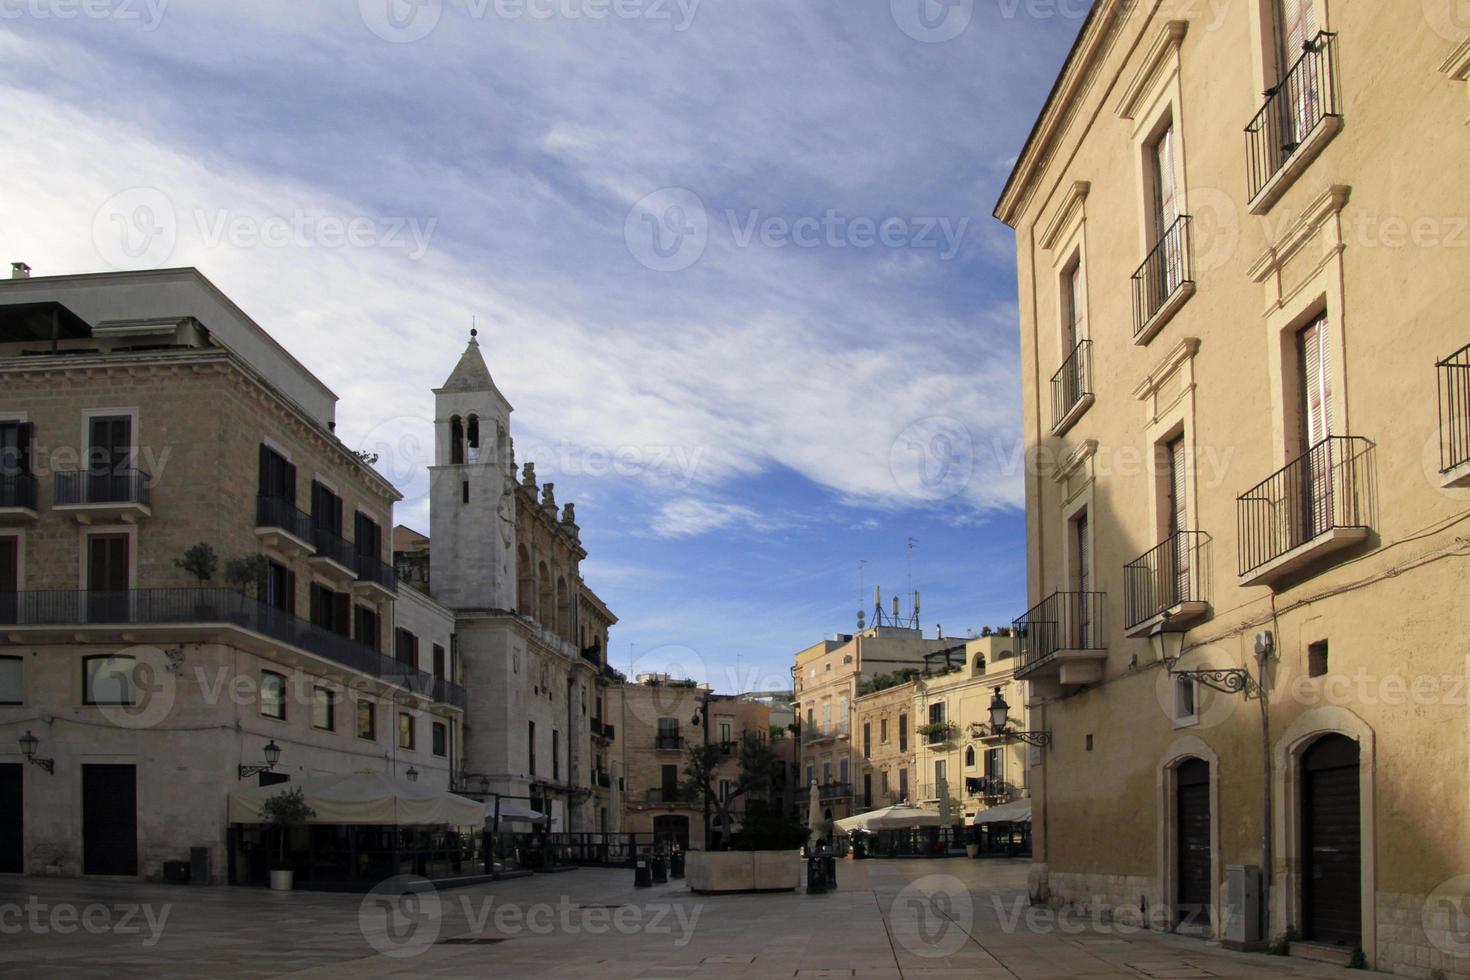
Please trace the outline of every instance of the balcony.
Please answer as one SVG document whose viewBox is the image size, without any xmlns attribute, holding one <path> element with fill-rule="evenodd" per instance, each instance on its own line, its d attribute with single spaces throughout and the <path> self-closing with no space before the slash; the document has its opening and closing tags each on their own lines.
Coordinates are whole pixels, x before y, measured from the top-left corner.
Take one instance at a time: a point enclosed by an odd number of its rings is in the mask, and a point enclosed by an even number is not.
<svg viewBox="0 0 1470 980">
<path fill-rule="evenodd" d="M 1470 487 L 1470 344 L 1437 363 L 1439 400 L 1440 450 L 1440 471 L 1444 487 Z"/>
<path fill-rule="evenodd" d="M 396 596 L 398 591 L 396 572 L 393 567 L 374 556 L 359 554 L 355 556 L 356 570 L 356 585 L 370 592 L 376 591 L 384 598 L 390 599 Z"/>
<path fill-rule="evenodd" d="M 1235 504 L 1241 538 L 1241 585 L 1275 585 L 1328 556 L 1363 542 L 1369 536 L 1373 486 L 1372 471 L 1373 443 L 1357 436 L 1328 436 L 1245 493 Z"/>
<path fill-rule="evenodd" d="M 1125 589 L 1125 632 L 1130 636 L 1144 636 L 1167 615 L 1176 626 L 1187 626 L 1205 617 L 1209 610 L 1209 592 L 1207 585 L 1212 550 L 1209 536 L 1199 531 L 1179 531 L 1124 567 Z"/>
<path fill-rule="evenodd" d="M 1106 650 L 1103 614 L 1106 593 L 1090 592 L 1056 592 L 1013 622 L 1013 627 L 1018 644 L 1016 678 L 1065 686 L 1073 686 L 1101 682 Z"/>
<path fill-rule="evenodd" d="M 998 777 L 987 776 L 983 777 L 965 777 L 965 796 L 982 799 L 992 805 L 1003 802 L 1007 802 L 1018 797 L 1016 786 Z"/>
<path fill-rule="evenodd" d="M 834 724 L 830 723 L 824 726 L 813 724 L 802 731 L 801 736 L 802 744 L 812 744 L 849 737 L 849 731 L 847 723 L 838 723 Z"/>
<path fill-rule="evenodd" d="M 314 527 L 312 537 L 314 552 L 308 560 L 315 569 L 341 582 L 351 582 L 357 577 L 356 560 L 350 544 L 339 534 L 326 527 Z"/>
<path fill-rule="evenodd" d="M 647 791 L 646 801 L 653 804 L 676 805 L 692 805 L 693 801 L 687 798 L 680 787 L 667 786 L 651 788 Z"/>
<path fill-rule="evenodd" d="M 1364 541 L 1370 533 L 1372 443 L 1360 437 L 1328 437 L 1238 499 L 1239 553 L 1240 584 L 1244 586 L 1273 585 L 1302 571 L 1305 567 Z"/>
<path fill-rule="evenodd" d="M 1192 218 L 1188 215 L 1181 215 L 1166 229 L 1158 242 L 1132 277 L 1134 316 L 1134 344 L 1145 345 L 1153 338 L 1195 292 L 1190 233 Z"/>
<path fill-rule="evenodd" d="M 604 722 L 600 719 L 594 718 L 590 720 L 590 729 L 592 737 L 606 741 L 612 741 L 615 737 L 615 728 L 613 724 Z"/>
<path fill-rule="evenodd" d="M 256 534 L 267 545 L 290 557 L 311 555 L 315 549 L 315 533 L 310 516 L 296 508 L 292 502 L 283 498 L 259 495 L 257 501 Z"/>
<path fill-rule="evenodd" d="M 1051 380 L 1053 411 L 1052 433 L 1059 436 L 1069 429 L 1094 401 L 1091 358 L 1091 341 L 1083 340 L 1078 343 Z"/>
<path fill-rule="evenodd" d="M 852 795 L 852 788 L 850 782 L 827 782 L 819 786 L 819 799 L 826 801 L 849 799 Z"/>
<path fill-rule="evenodd" d="M 600 656 L 600 648 L 594 645 L 590 647 L 580 648 L 579 653 L 580 657 L 584 660 L 595 666 L 600 668 L 602 664 Z"/>
<path fill-rule="evenodd" d="M 33 521 L 37 518 L 38 483 L 31 473 L 19 472 L 12 475 L 0 475 L 0 523 Z"/>
<path fill-rule="evenodd" d="M 952 721 L 938 721 L 919 726 L 918 733 L 928 746 L 938 746 L 953 743 L 959 736 L 959 725 Z"/>
<path fill-rule="evenodd" d="M 55 473 L 53 509 L 74 514 L 78 522 L 83 524 L 116 522 L 135 523 L 141 518 L 151 516 L 150 485 L 151 479 L 145 472 L 135 469 L 120 469 L 106 472 L 77 471 Z"/>
<path fill-rule="evenodd" d="M 1267 91 L 1265 104 L 1246 129 L 1248 154 L 1249 206 L 1251 214 L 1264 215 L 1342 128 L 1336 69 L 1336 33 L 1322 32 L 1305 44 L 1302 55 L 1275 87 Z"/>
<path fill-rule="evenodd" d="M 220 640 L 305 668 L 326 661 L 405 689 L 428 700 L 464 708 L 465 696 L 461 686 L 385 657 L 366 644 L 325 629 L 228 588 L 180 588 L 99 592 L 75 591 L 31 591 L 5 596 L 0 603 L 0 631 L 14 643 L 75 642 L 82 631 L 116 635 L 119 642 L 199 642 L 218 633 Z"/>
<path fill-rule="evenodd" d="M 683 737 L 675 733 L 660 733 L 655 736 L 654 743 L 655 750 L 682 750 L 685 743 Z"/>
</svg>

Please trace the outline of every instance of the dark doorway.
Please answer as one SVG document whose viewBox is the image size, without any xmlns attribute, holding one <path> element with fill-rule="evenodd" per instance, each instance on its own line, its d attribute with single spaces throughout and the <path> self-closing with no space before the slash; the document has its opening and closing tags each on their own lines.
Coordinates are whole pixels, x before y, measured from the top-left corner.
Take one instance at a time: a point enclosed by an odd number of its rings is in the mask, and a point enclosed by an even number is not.
<svg viewBox="0 0 1470 980">
<path fill-rule="evenodd" d="M 1177 768 L 1177 796 L 1176 803 L 1178 892 L 1176 906 L 1177 920 L 1182 923 L 1209 925 L 1211 915 L 1213 884 L 1212 875 L 1209 764 L 1199 759 L 1188 759 Z"/>
<path fill-rule="evenodd" d="M 82 766 L 83 810 L 83 873 L 91 875 L 112 875 L 133 876 L 137 875 L 136 790 L 135 765 L 90 764 Z"/>
<path fill-rule="evenodd" d="M 1358 742 L 1341 735 L 1327 735 L 1316 742 L 1303 754 L 1303 823 L 1304 939 L 1351 948 L 1361 943 L 1361 835 Z"/>
<path fill-rule="evenodd" d="M 654 816 L 653 825 L 656 844 L 661 847 L 671 844 L 677 844 L 681 850 L 687 851 L 689 847 L 689 818 L 683 815 L 671 814 Z"/>
<path fill-rule="evenodd" d="M 23 821 L 23 764 L 0 764 L 0 873 L 15 874 L 23 873 L 24 866 Z"/>
</svg>

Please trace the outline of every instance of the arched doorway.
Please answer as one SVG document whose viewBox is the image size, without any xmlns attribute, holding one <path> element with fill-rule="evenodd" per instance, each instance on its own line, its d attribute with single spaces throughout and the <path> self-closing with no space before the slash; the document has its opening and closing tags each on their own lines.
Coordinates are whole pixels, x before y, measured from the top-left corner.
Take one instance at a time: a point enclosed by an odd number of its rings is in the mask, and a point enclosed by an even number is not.
<svg viewBox="0 0 1470 980">
<path fill-rule="evenodd" d="M 1191 758 L 1182 762 L 1176 769 L 1176 810 L 1177 900 L 1175 904 L 1176 922 L 1207 925 L 1211 922 L 1213 899 L 1213 886 L 1211 835 L 1210 772 L 1208 762 L 1198 758 Z"/>
<path fill-rule="evenodd" d="M 689 847 L 689 816 L 674 814 L 664 814 L 653 817 L 653 827 L 656 844 L 661 848 L 676 843 L 680 850 L 687 851 Z"/>
<path fill-rule="evenodd" d="M 1302 933 L 1306 940 L 1352 948 L 1361 945 L 1362 911 L 1361 871 L 1362 863 L 1362 839 L 1358 742 L 1341 734 L 1328 734 L 1317 740 L 1302 754 L 1301 769 L 1303 890 Z"/>
</svg>

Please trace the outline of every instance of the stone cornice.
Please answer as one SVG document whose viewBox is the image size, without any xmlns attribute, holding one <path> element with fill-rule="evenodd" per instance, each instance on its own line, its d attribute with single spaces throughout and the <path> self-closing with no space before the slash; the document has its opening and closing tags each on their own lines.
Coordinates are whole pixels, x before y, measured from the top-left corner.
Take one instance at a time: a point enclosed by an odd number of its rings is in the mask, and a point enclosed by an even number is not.
<svg viewBox="0 0 1470 980">
<path fill-rule="evenodd" d="M 1021 214 L 1050 158 L 1056 141 L 1078 107 L 1081 95 L 1092 81 L 1097 65 L 1133 5 L 1125 0 L 1098 0 L 1091 9 L 1010 175 L 993 211 L 993 216 L 1014 228 Z"/>
<path fill-rule="evenodd" d="M 1201 343 L 1198 338 L 1186 337 L 1176 344 L 1132 392 L 1135 399 L 1142 401 L 1152 396 L 1159 388 L 1178 368 L 1182 363 L 1195 355 Z"/>
<path fill-rule="evenodd" d="M 1347 185 L 1330 185 L 1306 206 L 1303 212 L 1291 226 L 1253 262 L 1247 272 L 1253 282 L 1262 283 L 1289 261 L 1311 238 L 1324 221 L 1340 212 L 1350 198 L 1351 187 Z"/>
<path fill-rule="evenodd" d="M 1072 450 L 1061 462 L 1053 476 L 1053 480 L 1058 483 L 1064 482 L 1077 470 L 1094 456 L 1099 446 L 1098 439 L 1089 439 L 1084 441 Z"/>
<path fill-rule="evenodd" d="M 1165 23 L 1147 52 L 1137 72 L 1126 88 L 1115 110 L 1116 114 L 1125 120 L 1132 120 L 1140 109 L 1143 98 L 1151 91 L 1164 69 L 1177 54 L 1180 45 L 1188 30 L 1188 21 L 1175 20 Z"/>
<path fill-rule="evenodd" d="M 1072 226 L 1075 217 L 1080 214 L 1091 187 L 1091 183 L 1087 181 L 1075 181 L 1043 232 L 1039 241 L 1040 247 L 1045 250 L 1051 250 L 1065 231 Z"/>
</svg>

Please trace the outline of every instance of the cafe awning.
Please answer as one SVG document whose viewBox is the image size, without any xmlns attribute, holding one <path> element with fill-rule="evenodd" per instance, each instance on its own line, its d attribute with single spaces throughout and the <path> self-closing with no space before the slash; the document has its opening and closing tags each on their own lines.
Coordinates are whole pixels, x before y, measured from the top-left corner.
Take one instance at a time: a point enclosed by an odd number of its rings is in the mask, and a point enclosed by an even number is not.
<svg viewBox="0 0 1470 980">
<path fill-rule="evenodd" d="M 503 830 L 507 824 L 529 824 L 533 825 L 546 823 L 549 817 L 513 800 L 501 799 L 499 803 L 499 820 Z M 487 827 L 493 825 L 496 815 L 496 803 L 493 796 L 484 804 L 484 820 Z"/>
<path fill-rule="evenodd" d="M 317 814 L 307 823 L 400 826 L 480 826 L 484 819 L 484 804 L 449 792 L 377 773 L 356 773 L 312 777 L 264 787 L 245 788 L 229 793 L 229 819 L 231 823 L 264 823 L 260 808 L 273 796 L 300 788 L 306 802 Z"/>
<path fill-rule="evenodd" d="M 972 825 L 977 826 L 992 823 L 1030 823 L 1032 815 L 1032 808 L 1030 799 L 1023 799 L 982 810 L 976 814 Z"/>
</svg>

